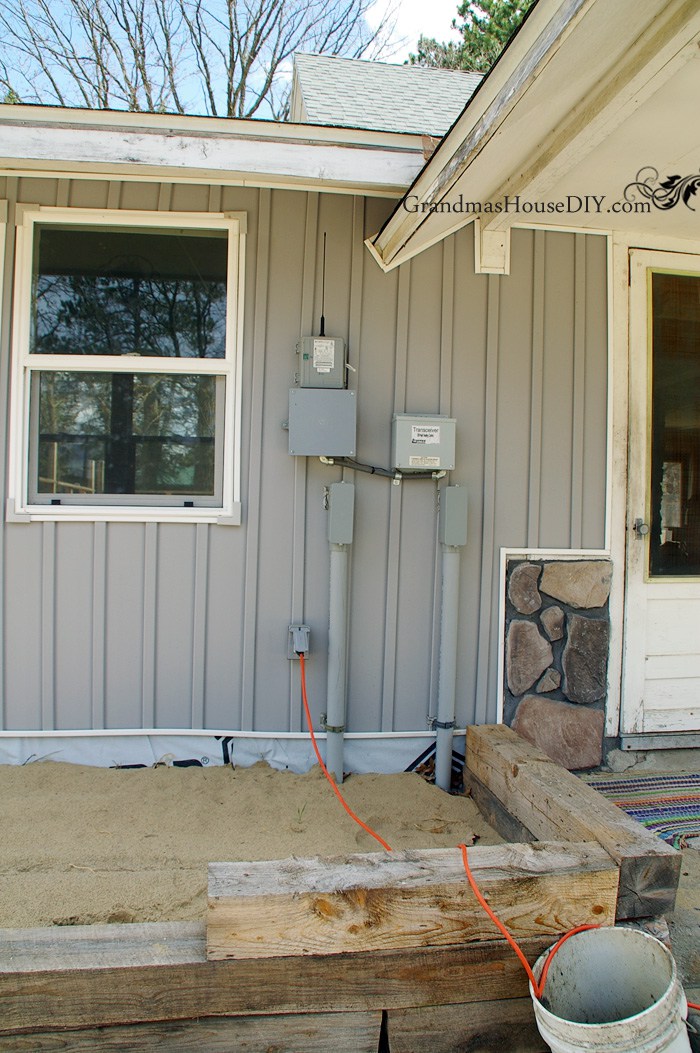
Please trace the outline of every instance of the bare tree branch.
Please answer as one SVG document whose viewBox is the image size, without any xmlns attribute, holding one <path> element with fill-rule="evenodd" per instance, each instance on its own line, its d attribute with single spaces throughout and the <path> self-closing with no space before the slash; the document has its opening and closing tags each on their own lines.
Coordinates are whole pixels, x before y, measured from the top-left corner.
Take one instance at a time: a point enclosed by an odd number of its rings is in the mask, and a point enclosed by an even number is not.
<svg viewBox="0 0 700 1053">
<path fill-rule="evenodd" d="M 393 26 L 390 15 L 373 31 L 365 18 L 372 0 L 241 0 L 90 0 L 4 0 L 0 8 L 0 85 L 10 101 L 29 101 L 88 107 L 186 113 L 201 108 L 209 115 L 283 117 L 287 111 L 291 61 L 294 52 L 301 50 L 358 57 L 366 54 L 376 57 L 385 48 Z"/>
</svg>

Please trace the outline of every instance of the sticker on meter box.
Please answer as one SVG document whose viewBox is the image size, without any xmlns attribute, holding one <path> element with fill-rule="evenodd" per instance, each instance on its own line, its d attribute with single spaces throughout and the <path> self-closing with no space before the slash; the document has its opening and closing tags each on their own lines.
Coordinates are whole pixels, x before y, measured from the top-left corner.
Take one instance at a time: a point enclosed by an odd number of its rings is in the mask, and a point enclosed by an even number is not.
<svg viewBox="0 0 700 1053">
<path fill-rule="evenodd" d="M 335 339 L 314 339 L 313 346 L 313 367 L 319 372 L 330 372 L 334 368 L 335 360 Z"/>
<path fill-rule="evenodd" d="M 440 444 L 440 425 L 417 425 L 413 424 L 411 428 L 411 445 L 429 445 Z"/>
</svg>

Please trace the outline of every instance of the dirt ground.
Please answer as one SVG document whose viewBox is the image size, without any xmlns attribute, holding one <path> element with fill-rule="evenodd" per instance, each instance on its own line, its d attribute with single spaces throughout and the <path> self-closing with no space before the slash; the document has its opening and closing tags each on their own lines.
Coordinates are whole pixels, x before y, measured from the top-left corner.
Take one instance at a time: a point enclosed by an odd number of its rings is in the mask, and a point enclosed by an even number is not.
<svg viewBox="0 0 700 1053">
<path fill-rule="evenodd" d="M 261 762 L 251 767 L 107 769 L 45 761 L 19 766 L 0 766 L 0 927 L 11 927 L 199 919 L 206 917 L 207 863 L 381 851 L 381 847 L 346 815 L 317 766 L 304 776 L 276 770 Z M 498 843 L 501 839 L 487 825 L 471 800 L 446 794 L 425 782 L 418 774 L 356 775 L 347 779 L 342 790 L 351 808 L 395 849 L 450 847 L 462 842 Z"/>
</svg>

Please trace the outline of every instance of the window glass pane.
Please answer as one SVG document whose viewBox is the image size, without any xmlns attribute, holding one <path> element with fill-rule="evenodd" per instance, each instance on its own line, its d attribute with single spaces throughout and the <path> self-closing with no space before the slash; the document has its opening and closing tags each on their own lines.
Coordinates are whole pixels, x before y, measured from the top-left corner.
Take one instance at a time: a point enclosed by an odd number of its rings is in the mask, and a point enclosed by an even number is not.
<svg viewBox="0 0 700 1053">
<path fill-rule="evenodd" d="M 700 277 L 689 275 L 653 273 L 652 278 L 652 375 L 650 568 L 650 575 L 694 576 L 700 574 Z"/>
<path fill-rule="evenodd" d="M 31 454 L 36 495 L 73 495 L 85 499 L 86 495 L 158 495 L 174 498 L 171 503 L 180 503 L 179 498 L 220 496 L 221 484 L 217 437 L 222 434 L 223 377 L 120 373 L 83 373 L 61 371 L 32 374 L 32 436 L 39 435 Z"/>
<path fill-rule="evenodd" d="M 106 355 L 129 355 L 186 358 L 224 358 L 225 352 L 227 240 L 226 231 L 146 231 L 134 229 L 88 229 L 39 226 L 35 236 L 31 352 L 37 354 Z"/>
</svg>

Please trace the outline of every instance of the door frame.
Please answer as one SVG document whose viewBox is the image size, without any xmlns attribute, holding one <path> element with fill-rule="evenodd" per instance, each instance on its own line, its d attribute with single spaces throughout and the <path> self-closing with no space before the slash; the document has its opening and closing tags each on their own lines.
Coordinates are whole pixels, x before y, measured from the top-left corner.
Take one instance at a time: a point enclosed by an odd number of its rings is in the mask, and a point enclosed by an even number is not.
<svg viewBox="0 0 700 1053">
<path fill-rule="evenodd" d="M 633 529 L 637 516 L 648 522 L 648 482 L 647 478 L 650 360 L 648 273 L 651 268 L 700 274 L 700 245 L 695 252 L 688 252 L 688 243 L 648 247 L 625 246 L 628 274 L 626 358 L 628 377 L 627 463 L 625 473 L 624 566 L 625 585 L 621 664 L 621 697 L 619 730 L 622 736 L 651 735 L 659 737 L 658 745 L 665 745 L 664 737 L 675 732 L 644 732 L 645 639 L 648 592 L 646 569 L 648 562 L 648 537 L 640 540 Z M 685 594 L 694 583 L 670 579 L 655 586 L 672 598 Z M 700 580 L 695 585 L 700 596 Z M 645 360 L 642 365 L 638 361 L 641 354 Z M 658 744 L 650 741 L 646 748 Z M 689 734 L 680 730 L 676 734 Z"/>
</svg>

